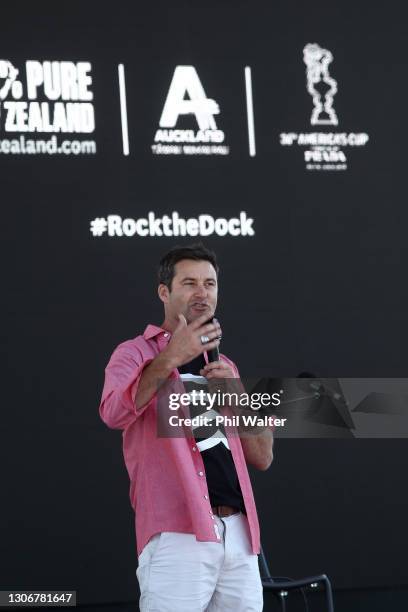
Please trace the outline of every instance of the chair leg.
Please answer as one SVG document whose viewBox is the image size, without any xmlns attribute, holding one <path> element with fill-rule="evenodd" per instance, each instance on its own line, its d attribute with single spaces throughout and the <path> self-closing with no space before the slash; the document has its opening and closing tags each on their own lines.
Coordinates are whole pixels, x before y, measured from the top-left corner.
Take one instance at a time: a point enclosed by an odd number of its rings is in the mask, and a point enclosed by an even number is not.
<svg viewBox="0 0 408 612">
<path fill-rule="evenodd" d="M 281 608 L 282 612 L 286 612 L 286 602 L 287 592 L 283 591 L 281 591 L 278 593 L 280 600 L 281 604 Z"/>
<path fill-rule="evenodd" d="M 328 612 L 334 612 L 334 607 L 332 589 L 330 581 L 326 575 L 325 580 L 325 591 L 327 607 Z"/>
</svg>

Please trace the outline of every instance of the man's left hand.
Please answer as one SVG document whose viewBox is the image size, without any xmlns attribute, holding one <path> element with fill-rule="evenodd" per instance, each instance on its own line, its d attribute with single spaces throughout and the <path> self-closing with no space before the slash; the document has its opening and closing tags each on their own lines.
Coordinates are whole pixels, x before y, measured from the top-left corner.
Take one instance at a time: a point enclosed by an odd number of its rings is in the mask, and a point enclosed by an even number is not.
<svg viewBox="0 0 408 612">
<path fill-rule="evenodd" d="M 209 380 L 217 378 L 220 379 L 235 378 L 234 372 L 230 365 L 223 361 L 219 360 L 220 361 L 209 362 L 204 368 L 200 370 L 200 374 L 205 377 Z"/>
</svg>

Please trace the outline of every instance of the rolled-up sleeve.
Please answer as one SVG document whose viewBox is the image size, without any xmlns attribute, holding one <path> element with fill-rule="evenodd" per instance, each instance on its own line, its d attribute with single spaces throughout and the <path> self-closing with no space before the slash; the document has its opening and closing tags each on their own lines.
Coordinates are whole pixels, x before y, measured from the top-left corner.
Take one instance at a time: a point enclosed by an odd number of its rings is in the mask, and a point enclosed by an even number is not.
<svg viewBox="0 0 408 612">
<path fill-rule="evenodd" d="M 124 429 L 137 418 L 157 400 L 155 396 L 141 408 L 136 411 L 135 398 L 140 380 L 145 367 L 151 362 L 154 358 L 143 358 L 142 354 L 138 349 L 130 351 L 128 347 L 119 346 L 114 352 L 105 370 L 105 379 L 99 411 L 101 418 L 108 427 L 115 429 Z"/>
</svg>

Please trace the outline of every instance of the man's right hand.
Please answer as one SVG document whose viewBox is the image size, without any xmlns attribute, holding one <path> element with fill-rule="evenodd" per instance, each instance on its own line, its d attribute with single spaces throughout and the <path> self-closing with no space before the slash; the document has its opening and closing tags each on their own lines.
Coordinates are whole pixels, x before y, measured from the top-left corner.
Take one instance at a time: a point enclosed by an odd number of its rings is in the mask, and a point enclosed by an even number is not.
<svg viewBox="0 0 408 612">
<path fill-rule="evenodd" d="M 190 362 L 199 355 L 218 346 L 220 342 L 221 332 L 221 327 L 215 318 L 213 323 L 206 323 L 209 317 L 207 312 L 188 324 L 183 314 L 178 314 L 179 322 L 166 349 L 163 352 L 171 362 L 175 368 Z M 211 341 L 202 345 L 201 336 L 207 336 Z"/>
</svg>

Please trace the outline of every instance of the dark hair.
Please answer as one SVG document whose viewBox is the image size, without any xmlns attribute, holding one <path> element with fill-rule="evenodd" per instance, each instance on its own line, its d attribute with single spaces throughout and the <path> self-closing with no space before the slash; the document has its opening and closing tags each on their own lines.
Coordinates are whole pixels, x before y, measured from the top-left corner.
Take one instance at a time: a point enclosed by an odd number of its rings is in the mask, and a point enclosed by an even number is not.
<svg viewBox="0 0 408 612">
<path fill-rule="evenodd" d="M 215 253 L 207 248 L 201 243 L 197 243 L 186 246 L 177 246 L 172 249 L 161 258 L 158 271 L 158 278 L 159 284 L 165 284 L 171 291 L 171 286 L 175 273 L 175 266 L 179 261 L 187 259 L 199 261 L 202 260 L 207 261 L 212 264 L 218 277 L 219 269 L 217 263 Z"/>
</svg>

